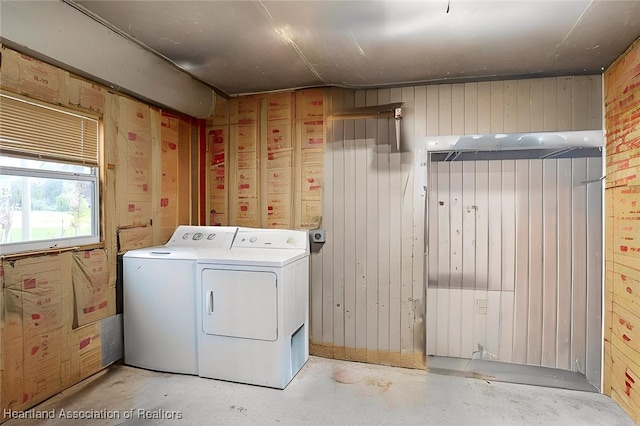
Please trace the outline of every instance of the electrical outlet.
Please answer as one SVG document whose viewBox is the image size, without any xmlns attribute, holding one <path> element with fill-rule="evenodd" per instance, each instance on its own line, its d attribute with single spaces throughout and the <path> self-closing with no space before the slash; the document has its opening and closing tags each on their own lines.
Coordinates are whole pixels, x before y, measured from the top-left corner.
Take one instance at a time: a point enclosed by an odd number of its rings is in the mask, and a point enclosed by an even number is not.
<svg viewBox="0 0 640 426">
<path fill-rule="evenodd" d="M 476 299 L 476 314 L 482 315 L 486 315 L 487 313 L 487 300 L 485 299 Z"/>
<path fill-rule="evenodd" d="M 317 229 L 309 231 L 311 235 L 311 241 L 315 243 L 325 243 L 326 241 L 326 231 L 321 229 Z"/>
</svg>

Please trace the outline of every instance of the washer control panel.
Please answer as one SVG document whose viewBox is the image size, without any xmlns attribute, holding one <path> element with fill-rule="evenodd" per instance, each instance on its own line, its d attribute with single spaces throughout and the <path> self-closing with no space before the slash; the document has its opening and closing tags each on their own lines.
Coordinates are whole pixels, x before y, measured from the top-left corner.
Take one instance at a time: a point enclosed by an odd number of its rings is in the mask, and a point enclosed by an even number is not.
<svg viewBox="0 0 640 426">
<path fill-rule="evenodd" d="M 205 226 L 192 226 L 182 225 L 177 228 L 169 241 L 167 242 L 166 246 L 170 247 L 174 246 L 204 248 L 230 248 L 238 229 L 237 227 Z"/>
</svg>

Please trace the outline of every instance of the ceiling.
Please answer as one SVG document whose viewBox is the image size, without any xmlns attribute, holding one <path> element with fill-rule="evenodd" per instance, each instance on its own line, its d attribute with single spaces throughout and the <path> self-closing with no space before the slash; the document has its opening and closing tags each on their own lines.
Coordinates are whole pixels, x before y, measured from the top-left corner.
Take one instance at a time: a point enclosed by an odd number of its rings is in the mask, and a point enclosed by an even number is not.
<svg viewBox="0 0 640 426">
<path fill-rule="evenodd" d="M 409 1 L 104 1 L 64 0 L 169 60 L 178 67 L 225 95 L 235 95 L 278 90 L 331 85 L 353 88 L 372 88 L 432 82 L 598 73 L 610 65 L 640 34 L 640 1 L 531 1 L 474 1 L 452 0 Z"/>
</svg>

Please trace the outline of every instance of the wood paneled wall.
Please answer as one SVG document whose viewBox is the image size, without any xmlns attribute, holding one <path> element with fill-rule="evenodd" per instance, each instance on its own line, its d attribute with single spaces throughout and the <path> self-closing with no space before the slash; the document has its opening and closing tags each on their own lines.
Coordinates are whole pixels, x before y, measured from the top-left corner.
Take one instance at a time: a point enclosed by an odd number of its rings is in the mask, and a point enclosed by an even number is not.
<svg viewBox="0 0 640 426">
<path fill-rule="evenodd" d="M 605 72 L 605 104 L 607 167 L 606 189 L 606 252 L 604 381 L 603 392 L 611 396 L 636 422 L 640 424 L 640 336 L 638 327 L 640 323 L 640 72 L 640 40 L 635 42 L 619 60 Z"/>
<path fill-rule="evenodd" d="M 547 78 L 456 84 L 427 85 L 426 136 L 460 135 L 575 130 L 597 130 L 602 128 L 602 76 L 568 76 Z"/>
<path fill-rule="evenodd" d="M 354 92 L 333 90 L 331 95 L 332 109 L 378 105 L 403 101 L 406 107 L 402 124 L 402 151 L 395 151 L 395 129 L 392 119 L 333 120 L 328 126 L 325 160 L 325 186 L 322 227 L 327 230 L 327 243 L 316 253 L 312 253 L 311 326 L 311 353 L 336 358 L 419 368 L 424 367 L 424 297 L 423 270 L 424 248 L 424 164 L 416 166 L 415 135 L 426 135 L 425 122 L 414 117 L 424 115 L 426 89 L 422 87 Z"/>
<path fill-rule="evenodd" d="M 427 299 L 427 354 L 469 358 L 476 352 L 489 359 L 583 372 L 597 388 L 600 384 L 602 331 L 602 183 L 602 158 L 466 161 L 432 163 L 430 172 L 429 215 L 429 269 Z"/>
<path fill-rule="evenodd" d="M 435 85 L 360 91 L 333 91 L 330 97 L 334 109 L 404 102 L 401 130 L 401 150 L 396 151 L 393 119 L 334 120 L 328 123 L 325 159 L 325 185 L 322 227 L 327 230 L 327 243 L 316 253 L 312 253 L 311 302 L 311 351 L 315 354 L 336 358 L 424 368 L 426 355 L 425 316 L 425 275 L 429 266 L 425 262 L 425 196 L 427 160 L 425 140 L 428 136 L 566 130 L 590 130 L 602 128 L 602 93 L 600 76 L 581 76 L 505 81 Z M 477 226 L 478 232 L 488 233 L 488 221 L 486 226 Z"/>
</svg>

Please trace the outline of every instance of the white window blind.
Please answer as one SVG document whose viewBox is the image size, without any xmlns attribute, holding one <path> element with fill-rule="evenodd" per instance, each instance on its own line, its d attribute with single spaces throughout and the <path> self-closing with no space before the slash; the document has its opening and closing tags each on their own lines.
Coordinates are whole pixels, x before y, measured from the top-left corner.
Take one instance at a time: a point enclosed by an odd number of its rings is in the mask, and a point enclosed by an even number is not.
<svg viewBox="0 0 640 426">
<path fill-rule="evenodd" d="M 57 109 L 25 100 L 5 93 L 0 93 L 0 154 L 7 155 L 78 164 L 94 167 L 98 165 L 98 120 L 88 116 L 84 116 L 67 110 Z"/>
</svg>

